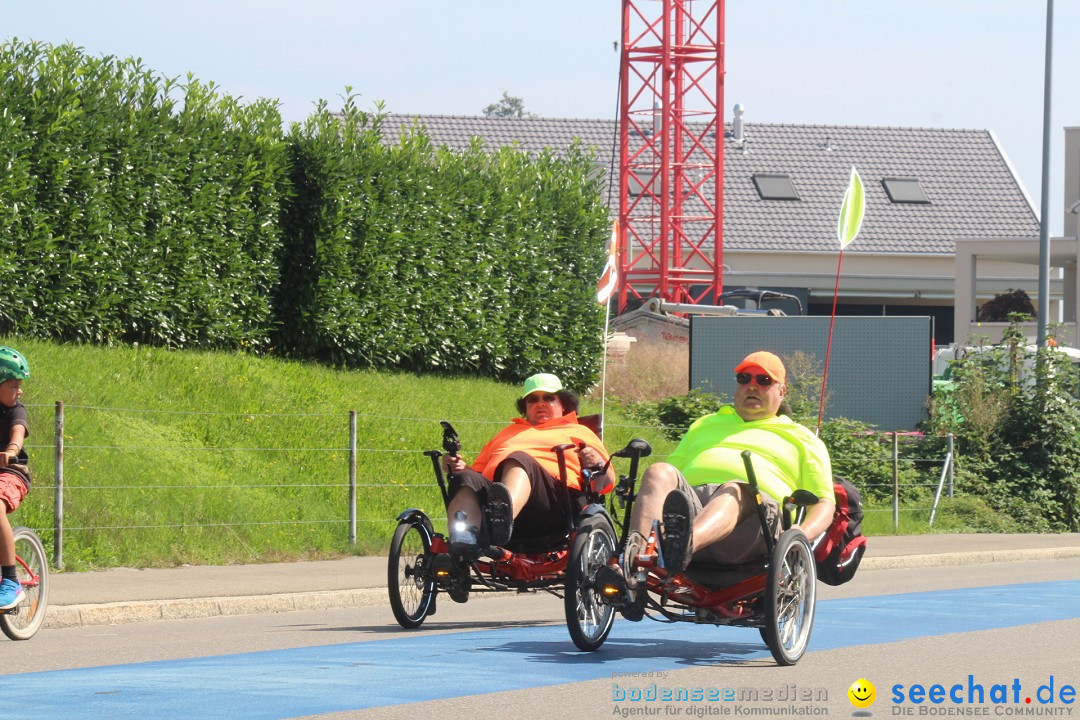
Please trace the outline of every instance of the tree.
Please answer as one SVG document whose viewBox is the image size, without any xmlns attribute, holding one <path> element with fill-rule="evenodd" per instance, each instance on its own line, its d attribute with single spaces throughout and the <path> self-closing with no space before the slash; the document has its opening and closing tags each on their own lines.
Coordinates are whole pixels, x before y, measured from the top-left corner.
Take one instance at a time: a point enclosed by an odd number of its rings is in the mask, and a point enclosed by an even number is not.
<svg viewBox="0 0 1080 720">
<path fill-rule="evenodd" d="M 1035 318 L 1036 311 L 1027 293 L 1021 289 L 1010 290 L 999 294 L 979 307 L 977 314 L 978 322 L 1005 322 L 1010 320 L 1010 315 L 1014 313 L 1024 314 L 1026 321 Z"/>
<path fill-rule="evenodd" d="M 512 118 L 533 118 L 537 116 L 525 110 L 523 98 L 511 96 L 504 90 L 501 100 L 496 103 L 490 104 L 483 109 L 483 114 L 487 117 Z"/>
</svg>

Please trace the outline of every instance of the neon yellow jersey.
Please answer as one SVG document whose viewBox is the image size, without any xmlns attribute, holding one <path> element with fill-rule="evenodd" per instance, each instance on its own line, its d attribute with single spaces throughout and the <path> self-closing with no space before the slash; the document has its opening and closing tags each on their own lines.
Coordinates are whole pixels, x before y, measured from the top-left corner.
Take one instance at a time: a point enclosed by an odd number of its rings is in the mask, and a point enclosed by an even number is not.
<svg viewBox="0 0 1080 720">
<path fill-rule="evenodd" d="M 725 405 L 719 411 L 696 420 L 668 459 L 683 475 L 691 486 L 746 480 L 746 471 L 741 455 L 742 450 L 751 450 L 753 466 L 761 491 L 779 501 L 797 489 L 809 490 L 821 498 L 834 498 L 831 464 L 826 446 L 810 430 L 785 416 L 747 422 L 736 414 L 734 407 Z"/>
</svg>

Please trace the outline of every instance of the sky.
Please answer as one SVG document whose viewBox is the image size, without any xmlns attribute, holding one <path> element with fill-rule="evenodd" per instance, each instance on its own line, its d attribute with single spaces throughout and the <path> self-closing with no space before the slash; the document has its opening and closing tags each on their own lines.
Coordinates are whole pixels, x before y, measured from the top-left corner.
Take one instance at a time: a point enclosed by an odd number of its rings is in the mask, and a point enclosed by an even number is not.
<svg viewBox="0 0 1080 720">
<path fill-rule="evenodd" d="M 133 56 L 164 76 L 214 81 L 223 92 L 249 100 L 264 97 L 278 100 L 285 121 L 303 121 L 321 98 L 336 110 L 349 86 L 364 110 L 383 102 L 387 112 L 478 115 L 505 92 L 523 99 L 527 111 L 546 117 L 616 118 L 621 0 L 291 0 L 35 0 L 0 0 L 2 38 L 76 44 L 92 55 Z M 1045 48 L 1048 3 L 1044 0 L 726 0 L 725 115 L 729 121 L 734 103 L 744 105 L 746 122 L 985 129 L 993 130 L 1038 211 L 1041 203 Z M 1063 232 L 1063 127 L 1080 126 L 1080 0 L 1057 0 L 1054 9 L 1049 215 L 1051 235 Z M 659 0 L 636 0 L 644 8 Z"/>
</svg>

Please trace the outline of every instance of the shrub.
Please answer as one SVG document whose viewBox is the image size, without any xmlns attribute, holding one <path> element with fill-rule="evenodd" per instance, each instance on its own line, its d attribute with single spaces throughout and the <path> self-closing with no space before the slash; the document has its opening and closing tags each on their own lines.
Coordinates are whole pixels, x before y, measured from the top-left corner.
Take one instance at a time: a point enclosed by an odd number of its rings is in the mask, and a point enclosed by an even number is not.
<svg viewBox="0 0 1080 720">
<path fill-rule="evenodd" d="M 422 128 L 412 128 L 388 144 L 380 108 L 370 114 L 359 111 L 350 93 L 340 117 L 321 103 L 311 117 L 284 136 L 274 100 L 243 105 L 208 83 L 161 78 L 133 59 L 91 58 L 73 46 L 13 41 L 0 45 L 0 153 L 6 160 L 0 194 L 0 269 L 20 285 L 0 308 L 0 333 L 86 342 L 270 351 L 342 365 L 475 375 L 514 381 L 540 370 L 557 373 L 574 389 L 585 392 L 597 380 L 603 315 L 594 298 L 609 228 L 593 156 L 579 146 L 531 155 L 508 147 L 491 152 L 477 142 L 463 152 L 434 146 Z"/>
<path fill-rule="evenodd" d="M 787 391 L 785 399 L 792 411 L 792 417 L 810 427 L 816 427 L 821 399 L 821 390 L 823 375 L 823 365 L 817 362 L 816 357 L 812 354 L 800 351 L 782 357 L 787 373 Z"/>
<path fill-rule="evenodd" d="M 632 417 L 641 422 L 661 427 L 666 437 L 678 441 L 686 432 L 690 424 L 702 416 L 715 412 L 728 402 L 726 398 L 696 389 L 683 395 L 670 397 L 656 402 L 642 402 L 629 404 L 627 411 Z"/>
<path fill-rule="evenodd" d="M 1024 347 L 1024 338 L 1015 318 L 1002 345 L 968 356 L 953 364 L 954 386 L 947 396 L 938 390 L 932 402 L 931 430 L 954 433 L 958 450 L 968 472 L 966 485 L 996 509 L 1008 514 L 1029 529 L 1080 530 L 1080 413 L 1076 401 L 1080 380 L 1076 370 L 1063 355 L 1043 347 L 1033 351 Z"/>
<path fill-rule="evenodd" d="M 834 474 L 845 476 L 857 485 L 870 502 L 892 500 L 894 479 L 891 434 L 879 433 L 866 424 L 848 419 L 839 418 L 822 423 L 820 437 L 829 450 Z M 921 439 L 914 443 L 899 443 L 897 477 L 901 502 L 918 501 L 931 492 L 927 487 L 933 484 L 930 471 L 913 458 L 920 456 L 935 456 L 934 452 L 928 449 Z"/>
</svg>

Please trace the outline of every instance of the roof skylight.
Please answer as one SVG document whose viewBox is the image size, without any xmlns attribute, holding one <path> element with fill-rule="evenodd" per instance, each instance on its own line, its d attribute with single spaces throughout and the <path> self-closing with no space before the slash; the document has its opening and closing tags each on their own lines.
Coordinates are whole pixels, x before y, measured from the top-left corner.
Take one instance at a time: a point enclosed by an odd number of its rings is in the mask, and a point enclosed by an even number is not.
<svg viewBox="0 0 1080 720">
<path fill-rule="evenodd" d="M 797 201 L 801 199 L 789 174 L 783 173 L 755 173 L 752 178 L 760 197 L 764 200 L 793 200 Z"/>
<path fill-rule="evenodd" d="M 930 204 L 930 200 L 926 194 L 918 178 L 883 178 L 882 183 L 889 198 L 893 203 L 920 204 Z"/>
</svg>

